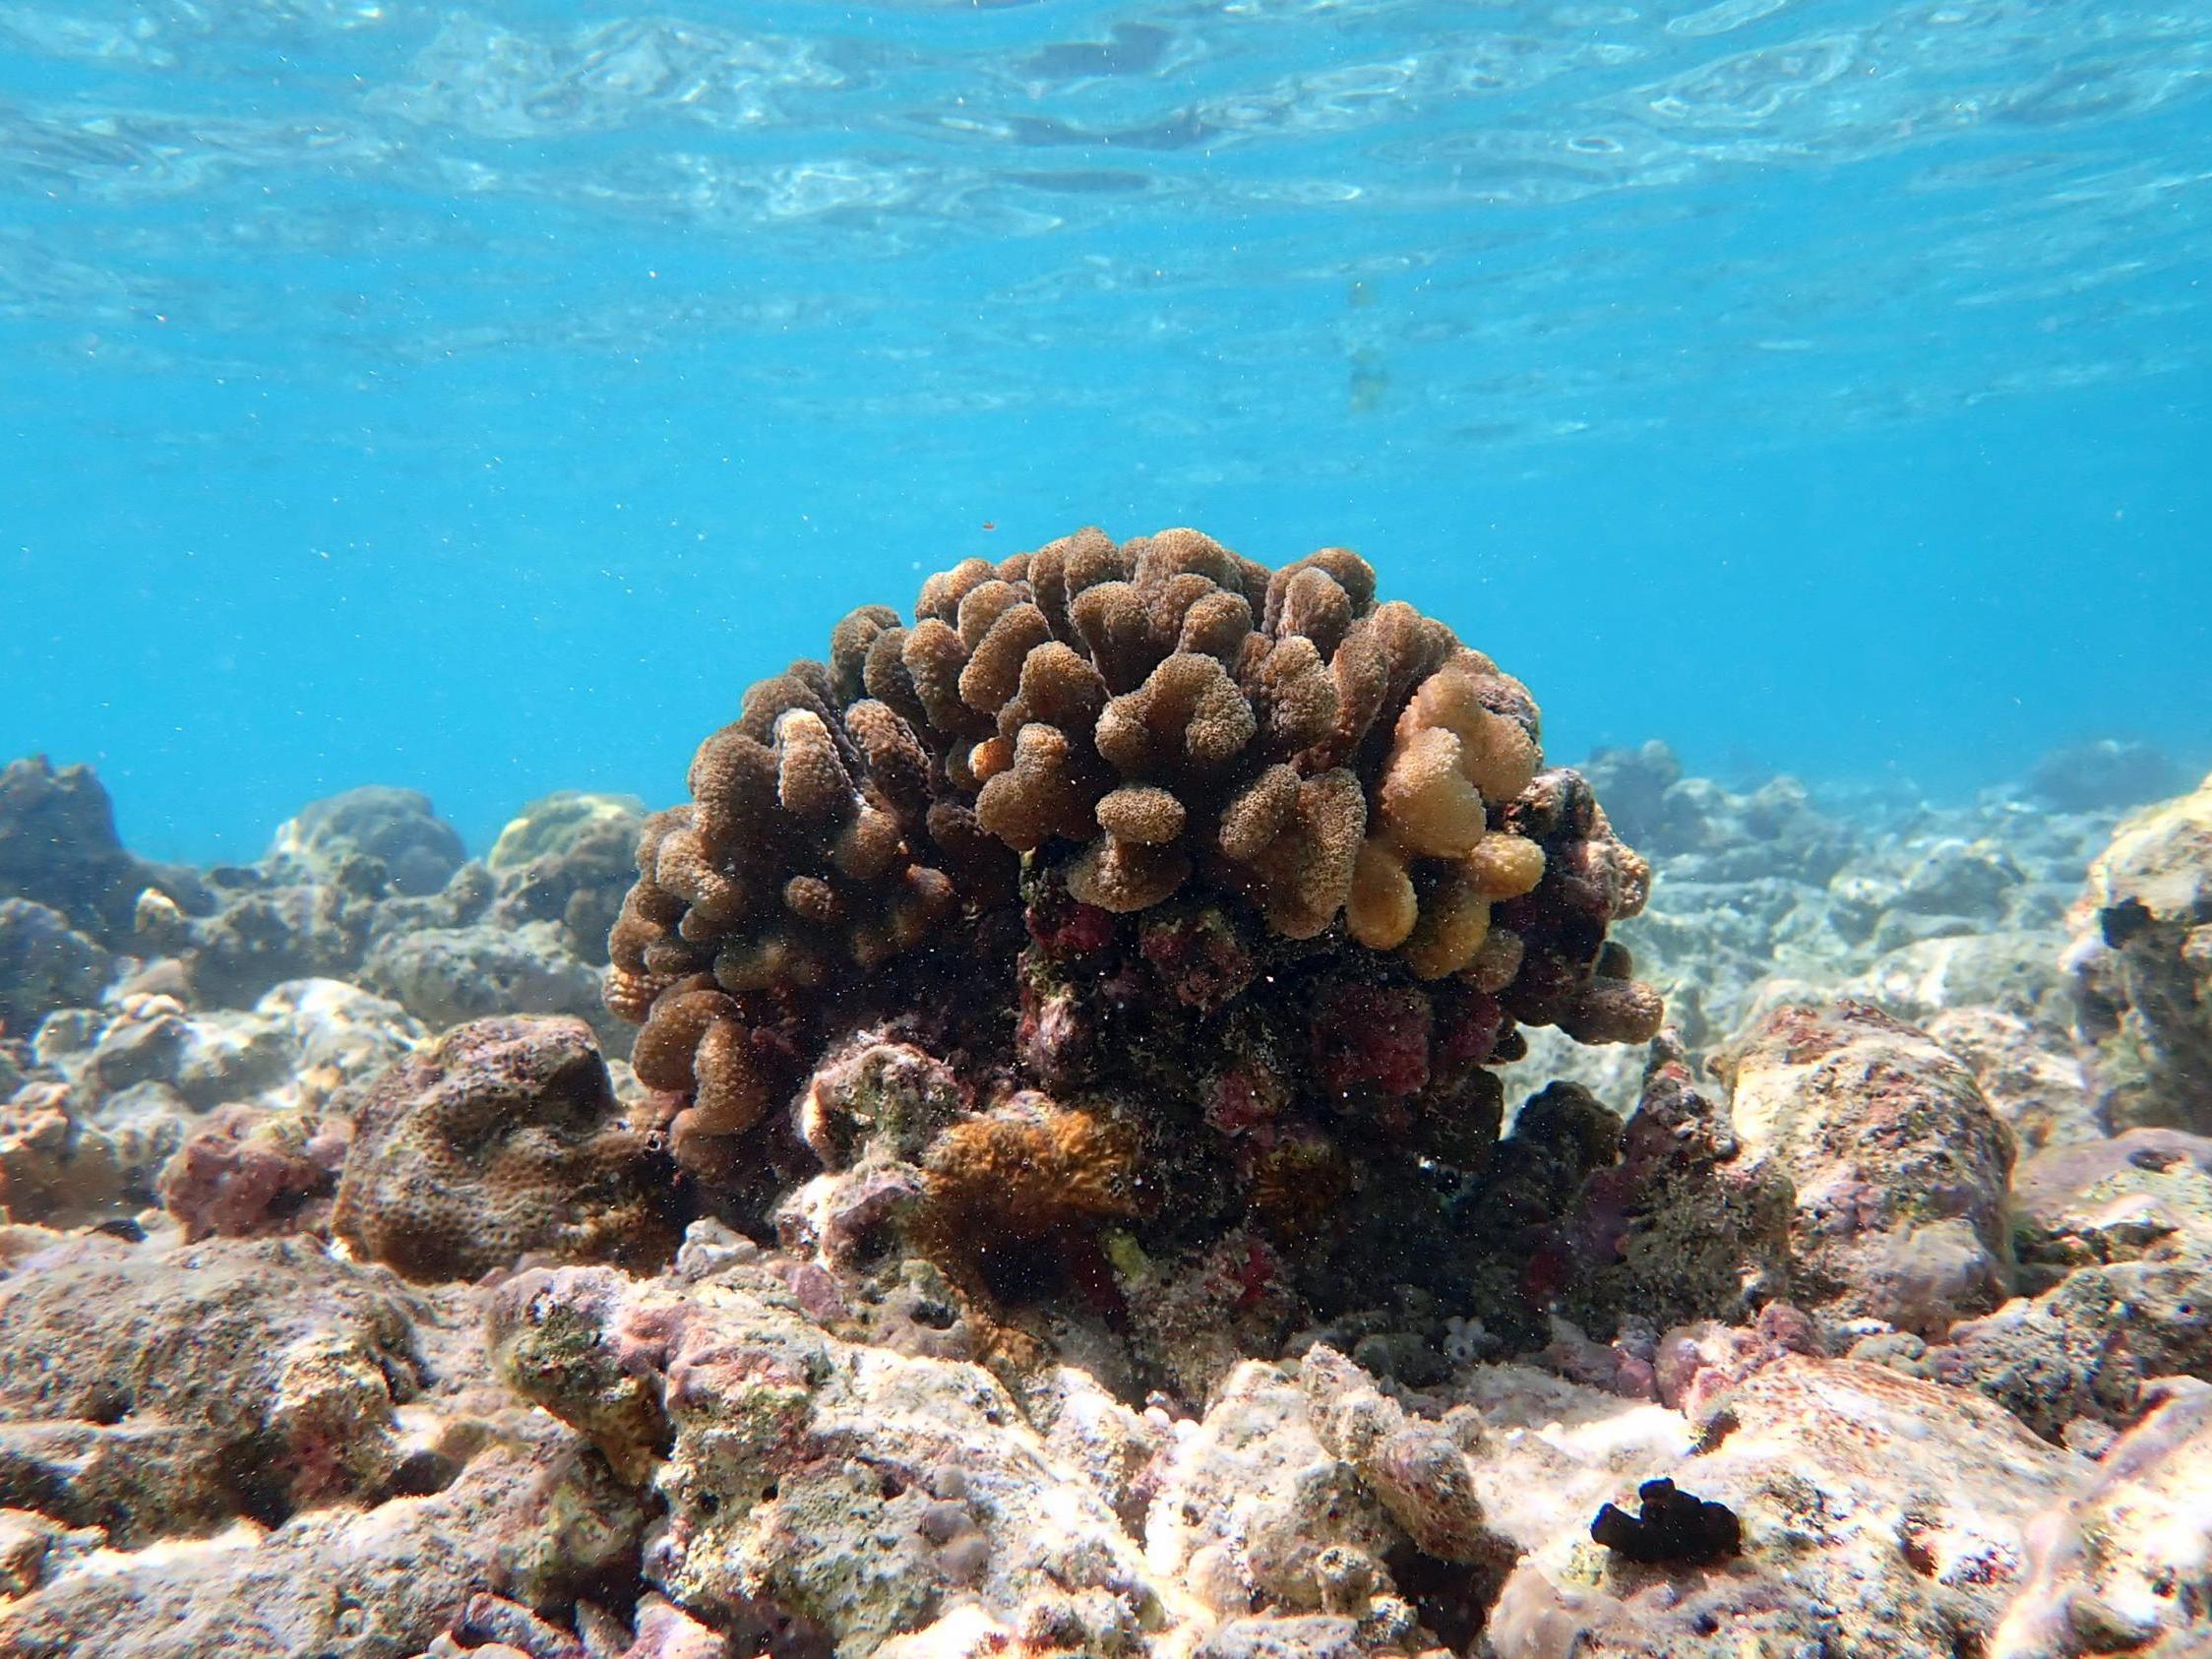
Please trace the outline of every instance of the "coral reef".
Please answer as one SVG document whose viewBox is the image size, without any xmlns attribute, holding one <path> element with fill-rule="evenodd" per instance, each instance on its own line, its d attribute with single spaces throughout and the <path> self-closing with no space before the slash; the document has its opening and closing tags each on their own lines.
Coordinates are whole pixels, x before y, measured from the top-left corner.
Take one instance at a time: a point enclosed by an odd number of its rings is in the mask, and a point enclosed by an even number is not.
<svg viewBox="0 0 2212 1659">
<path fill-rule="evenodd" d="M 527 807 L 484 865 L 465 864 L 403 795 L 302 819 L 330 826 L 250 868 L 162 872 L 118 848 L 90 773 L 11 768 L 0 822 L 69 825 L 83 842 L 7 840 L 0 904 L 43 949 L 0 957 L 0 1653 L 453 1659 L 1384 1659 L 2195 1653 L 2212 1647 L 2204 1491 L 2212 1448 L 2212 1138 L 2194 1132 L 2200 795 L 2120 826 L 2033 781 L 1959 807 L 1691 779 L 1653 748 L 1599 763 L 1609 807 L 1668 855 L 1669 881 L 1620 928 L 1678 1023 L 1650 1045 L 1575 1046 L 1468 982 L 1351 932 L 1394 915 L 1382 796 L 1450 825 L 1457 788 L 1417 720 L 1379 719 L 1349 760 L 1366 817 L 1345 915 L 1301 940 L 1285 895 L 1193 839 L 1221 832 L 1221 796 L 1144 776 L 1088 778 L 1084 826 L 1014 855 L 952 815 L 1015 767 L 924 709 L 918 854 L 961 899 L 872 969 L 732 995 L 766 1098 L 738 1137 L 682 1135 L 698 1092 L 666 1087 L 670 1049 L 697 1057 L 726 1010 L 686 1004 L 692 1044 L 642 1042 L 643 1083 L 575 1020 L 497 1008 L 592 981 L 589 940 L 631 880 L 632 803 L 563 795 Z M 1737 1554 L 1645 1548 L 1628 1494 L 1672 1491 L 1734 1516 Z M 1071 890 L 1146 872 L 1187 851 L 1177 889 L 1120 913 Z M 442 966 L 382 997 L 358 983 L 421 937 Z M 1390 831 L 1423 904 L 1428 838 Z M 431 856 L 404 891 L 375 844 Z M 433 1040 L 424 1015 L 500 1014 Z M 505 968 L 492 943 L 520 938 L 537 968 Z M 866 803 L 877 762 L 839 760 Z"/>
</svg>

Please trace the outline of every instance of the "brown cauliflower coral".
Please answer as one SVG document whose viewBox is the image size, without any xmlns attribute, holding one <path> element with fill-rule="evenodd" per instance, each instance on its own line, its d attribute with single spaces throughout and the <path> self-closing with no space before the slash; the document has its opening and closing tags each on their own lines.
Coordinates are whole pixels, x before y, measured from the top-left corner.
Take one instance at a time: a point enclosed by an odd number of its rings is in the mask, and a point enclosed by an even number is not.
<svg viewBox="0 0 2212 1659">
<path fill-rule="evenodd" d="M 1606 924 L 1640 907 L 1648 877 L 1572 774 L 1539 774 L 1538 710 L 1525 688 L 1436 621 L 1399 602 L 1377 603 L 1374 571 L 1350 551 L 1329 548 L 1273 572 L 1188 528 L 1118 544 L 1090 529 L 996 565 L 974 558 L 925 582 L 911 625 L 884 606 L 855 611 L 834 628 L 829 663 L 800 662 L 750 691 L 741 718 L 704 742 L 691 768 L 692 804 L 653 818 L 640 847 L 641 876 L 613 932 L 609 1007 L 645 1026 L 636 1055 L 641 1079 L 685 1101 L 677 1146 L 744 1134 L 793 1078 L 793 996 L 832 989 L 940 940 L 951 923 L 1012 901 L 1022 858 L 1056 876 L 1074 902 L 1119 915 L 1197 890 L 1241 896 L 1283 938 L 1311 939 L 1343 921 L 1358 947 L 1396 954 L 1417 979 L 1464 978 L 1523 1021 L 1556 1022 L 1589 1040 L 1642 1040 L 1658 1026 L 1659 1004 L 1604 946 Z"/>
</svg>

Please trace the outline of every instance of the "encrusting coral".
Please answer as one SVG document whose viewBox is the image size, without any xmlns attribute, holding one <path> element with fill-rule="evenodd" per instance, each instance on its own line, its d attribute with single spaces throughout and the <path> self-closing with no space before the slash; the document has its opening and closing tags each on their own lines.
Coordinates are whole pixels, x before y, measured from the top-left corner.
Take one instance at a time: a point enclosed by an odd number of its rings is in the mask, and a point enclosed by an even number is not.
<svg viewBox="0 0 2212 1659">
<path fill-rule="evenodd" d="M 1377 601 L 1374 571 L 1349 551 L 1328 548 L 1273 572 L 1190 529 L 1116 543 L 1093 529 L 995 564 L 973 558 L 925 582 L 911 625 L 881 605 L 853 612 L 833 629 L 828 662 L 801 661 L 750 690 L 740 718 L 702 743 L 689 773 L 693 802 L 646 821 L 634 886 L 611 934 L 607 1006 L 641 1026 L 634 1058 L 682 1164 L 725 1189 L 750 1173 L 800 1174 L 805 1162 L 781 1108 L 826 1050 L 872 1018 L 922 1018 L 930 1047 L 958 1051 L 975 1101 L 925 1149 L 901 1156 L 937 1225 L 1062 1255 L 1114 1223 L 1150 1247 L 1216 1239 L 1247 1221 L 1291 1242 L 1382 1157 L 1476 1171 L 1497 1135 L 1503 1093 L 1485 1068 L 1518 1056 L 1517 1023 L 1556 1024 L 1582 1042 L 1645 1041 L 1662 1012 L 1606 927 L 1642 907 L 1649 878 L 1574 772 L 1543 769 L 1536 705 L 1521 684 L 1406 603 Z"/>
</svg>

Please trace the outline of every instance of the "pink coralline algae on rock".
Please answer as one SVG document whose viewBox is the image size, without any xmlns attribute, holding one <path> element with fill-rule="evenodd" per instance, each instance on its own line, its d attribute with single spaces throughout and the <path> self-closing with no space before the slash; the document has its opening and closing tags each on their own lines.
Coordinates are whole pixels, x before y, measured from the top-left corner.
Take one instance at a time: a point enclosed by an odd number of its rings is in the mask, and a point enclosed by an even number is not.
<svg viewBox="0 0 2212 1659">
<path fill-rule="evenodd" d="M 1791 1007 L 1777 1011 L 1716 1063 L 1731 1084 L 1730 1115 L 1748 1163 L 1769 1165 L 1786 1174 L 1794 1190 L 1792 1299 L 1830 1323 L 1867 1317 L 1935 1338 L 1958 1318 L 1995 1307 L 2010 1289 L 2013 1267 L 2004 1206 L 2015 1144 L 1963 1065 L 1919 1031 L 1867 1005 L 1843 1002 L 1826 1009 Z"/>
</svg>

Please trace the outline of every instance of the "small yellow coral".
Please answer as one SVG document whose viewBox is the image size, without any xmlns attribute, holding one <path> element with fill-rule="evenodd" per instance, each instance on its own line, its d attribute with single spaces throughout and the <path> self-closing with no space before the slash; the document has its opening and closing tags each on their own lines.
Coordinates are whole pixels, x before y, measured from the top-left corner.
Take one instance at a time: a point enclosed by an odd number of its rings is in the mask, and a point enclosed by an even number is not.
<svg viewBox="0 0 2212 1659">
<path fill-rule="evenodd" d="M 1421 979 L 1439 979 L 1457 972 L 1474 960 L 1490 929 L 1490 905 L 1454 867 L 1436 878 L 1420 895 L 1420 914 L 1400 952 L 1410 969 Z"/>
<path fill-rule="evenodd" d="M 1401 857 L 1385 840 L 1372 837 L 1363 843 L 1356 863 L 1346 915 L 1348 929 L 1354 939 L 1371 950 L 1389 951 L 1399 947 L 1413 930 L 1419 909 L 1415 889 Z"/>
<path fill-rule="evenodd" d="M 1541 845 L 1517 835 L 1495 834 L 1484 837 L 1467 855 L 1460 865 L 1470 885 L 1484 898 L 1495 901 L 1517 897 L 1534 890 L 1541 880 L 1547 863 Z"/>
</svg>

